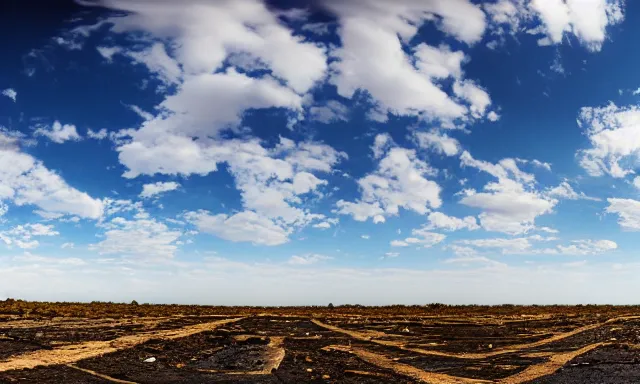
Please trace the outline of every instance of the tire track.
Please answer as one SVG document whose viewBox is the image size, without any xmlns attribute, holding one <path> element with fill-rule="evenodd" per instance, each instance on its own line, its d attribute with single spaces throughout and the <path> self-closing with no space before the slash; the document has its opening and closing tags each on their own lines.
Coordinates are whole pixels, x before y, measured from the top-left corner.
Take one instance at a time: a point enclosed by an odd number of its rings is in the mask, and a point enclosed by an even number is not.
<svg viewBox="0 0 640 384">
<path fill-rule="evenodd" d="M 571 360 L 592 350 L 602 346 L 609 345 L 609 343 L 594 343 L 586 346 L 574 351 L 554 354 L 546 362 L 530 366 L 521 372 L 497 381 L 497 383 L 504 384 L 520 384 L 545 376 L 551 375 L 561 368 Z"/>
<path fill-rule="evenodd" d="M 475 353 L 453 353 L 406 347 L 404 343 L 400 341 L 381 340 L 373 338 L 385 333 L 374 331 L 375 332 L 367 331 L 363 332 L 344 329 L 339 327 L 324 323 L 316 319 L 310 319 L 313 323 L 328 330 L 348 335 L 358 340 L 370 342 L 386 346 L 395 347 L 400 349 L 425 355 L 465 359 L 481 359 L 509 353 L 516 353 L 525 349 L 538 347 L 576 335 L 583 332 L 599 328 L 612 323 L 640 318 L 640 316 L 623 316 L 610 319 L 602 323 L 589 325 L 577 328 L 571 331 L 555 335 L 545 339 L 534 342 L 513 345 L 509 346 L 489 352 Z"/>
<path fill-rule="evenodd" d="M 80 371 L 105 380 L 116 383 L 123 384 L 137 384 L 139 383 L 123 380 L 117 379 L 94 371 L 76 366 L 72 364 L 66 364 L 67 367 L 78 370 Z"/>
<path fill-rule="evenodd" d="M 350 353 L 356 356 L 366 362 L 382 368 L 391 370 L 398 374 L 426 383 L 451 384 L 470 384 L 493 383 L 493 381 L 460 377 L 437 373 L 429 372 L 420 369 L 403 363 L 396 362 L 381 354 L 375 353 L 362 348 L 335 345 L 323 348 L 323 350 L 335 350 Z"/>
<path fill-rule="evenodd" d="M 125 336 L 109 341 L 101 341 L 85 342 L 76 344 L 68 345 L 50 350 L 40 350 L 11 357 L 7 360 L 0 362 L 0 372 L 18 369 L 30 369 L 40 366 L 46 366 L 62 364 L 70 364 L 88 358 L 99 356 L 117 351 L 134 347 L 151 339 L 160 339 L 169 340 L 186 337 L 199 333 L 212 330 L 220 326 L 230 323 L 239 321 L 244 318 L 235 318 L 193 325 L 177 329 L 151 332 L 142 332 L 137 334 Z"/>
</svg>

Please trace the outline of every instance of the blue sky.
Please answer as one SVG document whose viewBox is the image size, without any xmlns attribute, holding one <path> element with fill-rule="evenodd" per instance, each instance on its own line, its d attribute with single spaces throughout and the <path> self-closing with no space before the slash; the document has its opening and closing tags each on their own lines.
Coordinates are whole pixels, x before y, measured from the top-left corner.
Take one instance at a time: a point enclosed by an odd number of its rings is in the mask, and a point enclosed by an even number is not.
<svg viewBox="0 0 640 384">
<path fill-rule="evenodd" d="M 640 265 L 636 260 L 640 225 L 640 179 L 637 175 L 640 150 L 640 57 L 635 53 L 640 5 L 618 0 L 576 1 L 504 0 L 483 2 L 382 0 L 264 2 L 260 0 L 220 1 L 107 0 L 92 2 L 55 2 L 44 8 L 9 2 L 2 14 L 3 50 L 0 77 L 0 296 L 42 300 L 106 300 L 222 304 L 431 303 L 634 303 Z"/>
</svg>

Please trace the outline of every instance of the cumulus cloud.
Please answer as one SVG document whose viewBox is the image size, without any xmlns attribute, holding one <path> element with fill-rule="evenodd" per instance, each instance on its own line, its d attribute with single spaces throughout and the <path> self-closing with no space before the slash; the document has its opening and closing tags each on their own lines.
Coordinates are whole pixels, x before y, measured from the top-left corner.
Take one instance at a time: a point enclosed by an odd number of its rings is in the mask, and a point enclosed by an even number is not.
<svg viewBox="0 0 640 384">
<path fill-rule="evenodd" d="M 448 156 L 456 156 L 461 150 L 460 142 L 454 138 L 452 138 L 443 133 L 435 132 L 415 132 L 414 136 L 418 144 L 421 148 L 430 149 L 438 153 Z"/>
<path fill-rule="evenodd" d="M 464 120 L 470 115 L 480 115 L 480 109 L 476 108 L 477 97 L 471 102 L 473 111 L 462 104 L 470 99 L 470 91 L 449 94 L 435 82 L 449 77 L 462 78 L 461 64 L 467 59 L 461 51 L 452 52 L 448 46 L 433 47 L 423 43 L 406 52 L 402 47 L 417 33 L 419 26 L 426 22 L 439 21 L 434 24 L 446 33 L 469 44 L 473 44 L 481 39 L 485 28 L 485 15 L 479 7 L 466 0 L 417 2 L 406 0 L 392 2 L 376 0 L 346 2 L 329 0 L 321 3 L 337 15 L 342 46 L 332 52 L 337 60 L 331 64 L 330 82 L 336 86 L 339 94 L 350 99 L 360 90 L 366 91 L 375 105 L 371 117 L 384 122 L 388 114 L 418 116 L 429 119 L 439 119 L 449 122 L 456 119 Z M 374 55 L 377 60 L 369 60 Z"/>
<path fill-rule="evenodd" d="M 334 218 L 330 218 L 318 223 L 313 225 L 314 228 L 322 229 L 323 230 L 328 229 L 337 224 L 338 224 L 339 220 L 340 219 Z"/>
<path fill-rule="evenodd" d="M 154 45 L 151 49 L 135 60 L 147 64 L 151 64 L 152 71 L 168 73 L 177 78 L 176 64 L 180 66 L 185 74 L 190 75 L 211 73 L 222 67 L 226 58 L 233 53 L 241 52 L 251 56 L 254 61 L 265 63 L 271 70 L 273 76 L 283 79 L 295 92 L 305 92 L 324 76 L 327 68 L 325 52 L 323 48 L 293 35 L 261 1 L 245 0 L 234 2 L 208 2 L 190 1 L 186 4 L 161 1 L 136 1 L 111 0 L 100 2 L 104 6 L 129 12 L 126 16 L 108 19 L 113 25 L 112 30 L 117 33 L 136 31 L 144 31 L 156 37 L 173 39 L 176 65 L 170 64 L 160 45 Z M 206 46 L 206 51 L 200 48 Z"/>
<path fill-rule="evenodd" d="M 17 93 L 14 89 L 10 88 L 6 89 L 4 89 L 1 93 L 2 95 L 11 99 L 16 103 Z"/>
<path fill-rule="evenodd" d="M 39 241 L 33 238 L 35 237 L 52 236 L 58 236 L 60 233 L 55 230 L 53 225 L 46 225 L 38 223 L 29 223 L 16 226 L 8 230 L 0 231 L 0 240 L 10 247 L 15 246 L 22 249 L 31 249 L 39 246 Z"/>
<path fill-rule="evenodd" d="M 446 235 L 430 232 L 428 227 L 421 227 L 423 228 L 413 229 L 412 232 L 412 237 L 405 238 L 404 240 L 394 240 L 389 244 L 394 247 L 404 247 L 412 245 L 416 245 L 425 248 L 429 248 L 439 243 L 440 243 L 446 239 Z"/>
<path fill-rule="evenodd" d="M 535 228 L 535 219 L 539 216 L 551 212 L 558 201 L 553 198 L 546 196 L 535 188 L 535 176 L 519 169 L 516 160 L 507 158 L 502 160 L 496 164 L 474 159 L 466 150 L 460 157 L 462 165 L 479 169 L 495 177 L 498 181 L 485 184 L 483 193 L 471 189 L 464 191 L 464 196 L 461 200 L 461 204 L 481 209 L 483 213 L 479 215 L 481 225 L 485 230 L 502 232 L 514 235 L 524 233 Z"/>
<path fill-rule="evenodd" d="M 143 185 L 143 189 L 139 196 L 142 198 L 149 198 L 157 196 L 161 194 L 178 189 L 180 186 L 180 184 L 176 182 L 157 182 L 155 183 L 147 184 Z"/>
<path fill-rule="evenodd" d="M 558 186 L 548 189 L 547 194 L 552 197 L 560 199 L 577 200 L 582 200 L 601 201 L 597 198 L 586 196 L 583 191 L 579 193 L 575 191 L 567 181 L 562 181 Z"/>
<path fill-rule="evenodd" d="M 385 216 L 398 215 L 400 207 L 421 214 L 426 214 L 430 208 L 438 208 L 442 203 L 440 196 L 440 186 L 435 182 L 425 177 L 434 173 L 433 169 L 425 162 L 417 158 L 415 151 L 394 146 L 388 149 L 385 156 L 380 160 L 376 171 L 365 176 L 357 181 L 361 191 L 361 197 L 355 202 L 348 202 L 340 199 L 337 203 L 337 213 L 351 215 L 356 221 L 364 221 L 370 218 L 380 222 L 384 221 Z M 375 143 L 381 141 L 376 138 Z"/>
<path fill-rule="evenodd" d="M 108 133 L 106 129 L 103 128 L 98 131 L 94 131 L 90 129 L 87 132 L 87 137 L 91 139 L 100 140 L 102 140 L 108 137 Z"/>
<path fill-rule="evenodd" d="M 618 223 L 622 229 L 632 231 L 640 231 L 640 201 L 630 199 L 610 198 L 606 201 L 610 204 L 606 209 L 607 213 L 615 214 L 619 216 Z"/>
<path fill-rule="evenodd" d="M 604 107 L 585 107 L 581 110 L 578 122 L 589 139 L 592 148 L 581 150 L 577 153 L 581 165 L 591 176 L 599 176 L 606 174 L 616 178 L 622 178 L 633 173 L 634 162 L 639 159 L 640 151 L 640 108 L 636 106 L 619 107 L 611 103 Z"/>
<path fill-rule="evenodd" d="M 173 257 L 178 248 L 177 241 L 182 236 L 182 232 L 170 229 L 167 225 L 149 217 L 143 210 L 131 219 L 127 219 L 121 216 L 116 216 L 100 225 L 105 228 L 104 240 L 90 246 L 90 250 L 96 250 L 99 254 L 108 255 L 114 254 L 122 256 L 131 256 L 143 259 L 164 259 Z"/>
<path fill-rule="evenodd" d="M 56 173 L 46 168 L 42 162 L 25 153 L 20 152 L 17 148 L 0 148 L 0 200 L 8 200 L 19 206 L 30 205 L 36 205 L 40 210 L 52 213 L 75 215 L 85 218 L 97 219 L 102 215 L 103 207 L 102 202 L 70 186 Z M 0 134 L 0 138 L 4 135 Z"/>
<path fill-rule="evenodd" d="M 537 42 L 541 45 L 557 44 L 561 43 L 566 33 L 573 33 L 584 46 L 593 51 L 599 51 L 607 36 L 607 27 L 619 23 L 624 19 L 623 10 L 623 0 L 595 0 L 588 3 L 578 0 L 531 0 L 530 7 L 542 22 L 542 27 L 533 33 L 544 33 L 546 36 Z"/>
<path fill-rule="evenodd" d="M 288 236 L 291 230 L 287 230 L 277 225 L 271 220 L 252 211 L 244 211 L 230 216 L 225 214 L 221 214 L 213 215 L 206 211 L 198 211 L 185 214 L 185 218 L 194 225 L 199 231 L 217 236 L 222 239 L 234 242 L 249 242 L 259 245 L 273 246 L 283 244 L 289 241 Z"/>
<path fill-rule="evenodd" d="M 441 212 L 433 212 L 428 215 L 428 223 L 426 226 L 427 229 L 439 229 L 447 231 L 455 231 L 464 229 L 473 230 L 481 229 L 480 228 L 475 217 L 471 216 L 460 218 L 449 216 Z"/>
<path fill-rule="evenodd" d="M 594 255 L 616 250 L 618 247 L 617 243 L 609 240 L 600 240 L 596 241 L 590 240 L 575 240 L 571 245 L 565 246 L 559 245 L 558 248 L 559 253 L 567 255 L 575 255 L 579 256 L 588 255 Z"/>
<path fill-rule="evenodd" d="M 66 124 L 62 125 L 59 121 L 55 121 L 51 127 L 40 127 L 35 130 L 34 133 L 35 136 L 45 136 L 50 140 L 58 144 L 62 144 L 66 141 L 78 141 L 82 139 L 82 138 L 77 132 L 75 125 Z"/>
</svg>

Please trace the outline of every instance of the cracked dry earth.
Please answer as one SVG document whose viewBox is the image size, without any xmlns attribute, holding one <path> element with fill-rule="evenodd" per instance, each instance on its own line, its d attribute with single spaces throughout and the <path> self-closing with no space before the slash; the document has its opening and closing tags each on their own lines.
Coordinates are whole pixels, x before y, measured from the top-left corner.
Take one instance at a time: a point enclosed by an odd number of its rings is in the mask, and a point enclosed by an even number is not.
<svg viewBox="0 0 640 384">
<path fill-rule="evenodd" d="M 640 316 L 554 315 L 527 316 L 419 317 L 362 316 L 330 313 L 303 317 L 273 314 L 240 316 L 183 316 L 118 320 L 65 319 L 0 321 L 0 383 L 361 383 L 599 383 L 640 383 Z"/>
</svg>

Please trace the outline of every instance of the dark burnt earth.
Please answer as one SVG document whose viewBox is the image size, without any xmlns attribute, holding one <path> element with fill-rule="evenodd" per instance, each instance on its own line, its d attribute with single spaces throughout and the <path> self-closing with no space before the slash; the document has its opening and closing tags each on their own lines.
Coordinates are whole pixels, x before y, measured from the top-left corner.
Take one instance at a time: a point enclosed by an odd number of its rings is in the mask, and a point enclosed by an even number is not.
<svg viewBox="0 0 640 384">
<path fill-rule="evenodd" d="M 634 307 L 565 307 L 562 312 L 556 307 L 397 307 L 393 312 L 387 307 L 371 308 L 359 307 L 251 308 L 140 306 L 73 304 L 73 310 L 59 304 L 27 313 L 5 313 L 0 319 L 0 383 L 418 383 L 640 383 L 640 311 Z"/>
</svg>

